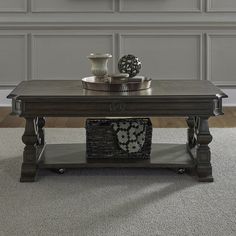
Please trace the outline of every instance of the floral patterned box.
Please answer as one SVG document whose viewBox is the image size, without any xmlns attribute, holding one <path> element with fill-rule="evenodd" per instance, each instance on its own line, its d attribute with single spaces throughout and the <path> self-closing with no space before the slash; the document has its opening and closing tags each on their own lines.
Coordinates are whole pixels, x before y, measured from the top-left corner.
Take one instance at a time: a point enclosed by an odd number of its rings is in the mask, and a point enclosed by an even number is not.
<svg viewBox="0 0 236 236">
<path fill-rule="evenodd" d="M 124 118 L 120 119 L 87 119 L 86 124 L 86 153 L 88 159 L 93 158 L 110 158 L 121 159 L 128 158 L 149 159 L 150 157 L 152 138 L 152 124 L 150 118 L 129 118 L 125 119 Z"/>
</svg>

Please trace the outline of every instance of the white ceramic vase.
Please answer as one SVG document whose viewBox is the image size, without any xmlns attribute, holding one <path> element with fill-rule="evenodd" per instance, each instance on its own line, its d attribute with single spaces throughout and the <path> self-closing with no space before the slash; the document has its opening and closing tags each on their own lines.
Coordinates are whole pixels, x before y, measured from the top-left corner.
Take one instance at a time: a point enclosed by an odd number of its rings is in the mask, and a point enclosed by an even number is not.
<svg viewBox="0 0 236 236">
<path fill-rule="evenodd" d="M 112 57 L 112 56 L 113 55 L 109 54 L 91 53 L 88 57 L 89 60 L 90 58 L 92 65 L 92 66 L 91 70 L 93 75 L 99 78 L 105 78 L 108 73 L 108 59 Z"/>
</svg>

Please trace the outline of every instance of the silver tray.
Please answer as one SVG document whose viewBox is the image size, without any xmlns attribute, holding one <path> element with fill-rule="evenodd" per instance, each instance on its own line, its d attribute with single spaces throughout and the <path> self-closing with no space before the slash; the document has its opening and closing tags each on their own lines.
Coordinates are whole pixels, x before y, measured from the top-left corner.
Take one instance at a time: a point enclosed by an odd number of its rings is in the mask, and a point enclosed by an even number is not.
<svg viewBox="0 0 236 236">
<path fill-rule="evenodd" d="M 144 90 L 147 89 L 151 87 L 151 78 L 149 78 L 141 76 L 130 78 L 126 81 L 122 81 L 119 83 L 110 83 L 110 82 L 99 79 L 93 76 L 89 77 L 86 77 L 82 79 L 82 84 L 84 89 L 98 91 L 123 92 L 132 91 Z"/>
</svg>

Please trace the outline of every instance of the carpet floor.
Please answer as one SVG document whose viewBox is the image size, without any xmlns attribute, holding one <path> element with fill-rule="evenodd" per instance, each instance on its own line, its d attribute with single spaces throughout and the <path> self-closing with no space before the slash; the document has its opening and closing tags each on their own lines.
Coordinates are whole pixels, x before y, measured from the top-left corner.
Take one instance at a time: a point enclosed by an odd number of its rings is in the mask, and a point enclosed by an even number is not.
<svg viewBox="0 0 236 236">
<path fill-rule="evenodd" d="M 93 169 L 69 170 L 63 175 L 44 170 L 40 171 L 39 180 L 34 183 L 20 183 L 19 180 L 22 157 L 23 145 L 21 141 L 21 136 L 23 132 L 22 128 L 11 129 L 1 128 L 0 133 L 0 236 L 68 235 L 83 236 L 177 236 L 207 235 L 216 236 L 236 236 L 236 129 L 212 129 L 211 131 L 214 139 L 210 146 L 212 151 L 212 159 L 214 183 L 199 183 L 192 177 L 185 174 L 181 176 L 170 170 L 120 169 Z M 85 142 L 85 134 L 84 129 L 46 129 L 47 143 L 80 142 Z M 186 129 L 154 129 L 153 142 L 167 142 L 186 143 Z"/>
</svg>

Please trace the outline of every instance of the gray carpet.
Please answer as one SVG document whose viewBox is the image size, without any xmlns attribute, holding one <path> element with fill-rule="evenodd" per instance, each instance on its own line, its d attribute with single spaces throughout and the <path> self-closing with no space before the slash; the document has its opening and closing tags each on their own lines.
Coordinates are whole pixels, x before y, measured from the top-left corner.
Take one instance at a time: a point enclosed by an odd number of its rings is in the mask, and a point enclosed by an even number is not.
<svg viewBox="0 0 236 236">
<path fill-rule="evenodd" d="M 107 236 L 152 236 L 157 235 L 170 236 L 175 235 L 188 236 L 193 235 L 236 236 L 236 129 L 211 129 L 215 140 L 211 143 L 214 183 L 200 183 L 188 175 L 180 175 L 168 170 L 126 170 L 122 169 L 78 170 L 70 171 L 61 176 L 49 171 L 40 171 L 39 182 L 31 183 L 19 183 L 20 168 L 23 145 L 20 140 L 24 129 L 0 129 L 0 236 L 50 235 Z M 84 129 L 47 129 L 47 143 L 71 142 L 75 140 L 85 142 Z M 170 142 L 185 143 L 186 134 L 184 129 L 159 129 L 154 131 L 153 142 Z"/>
</svg>

